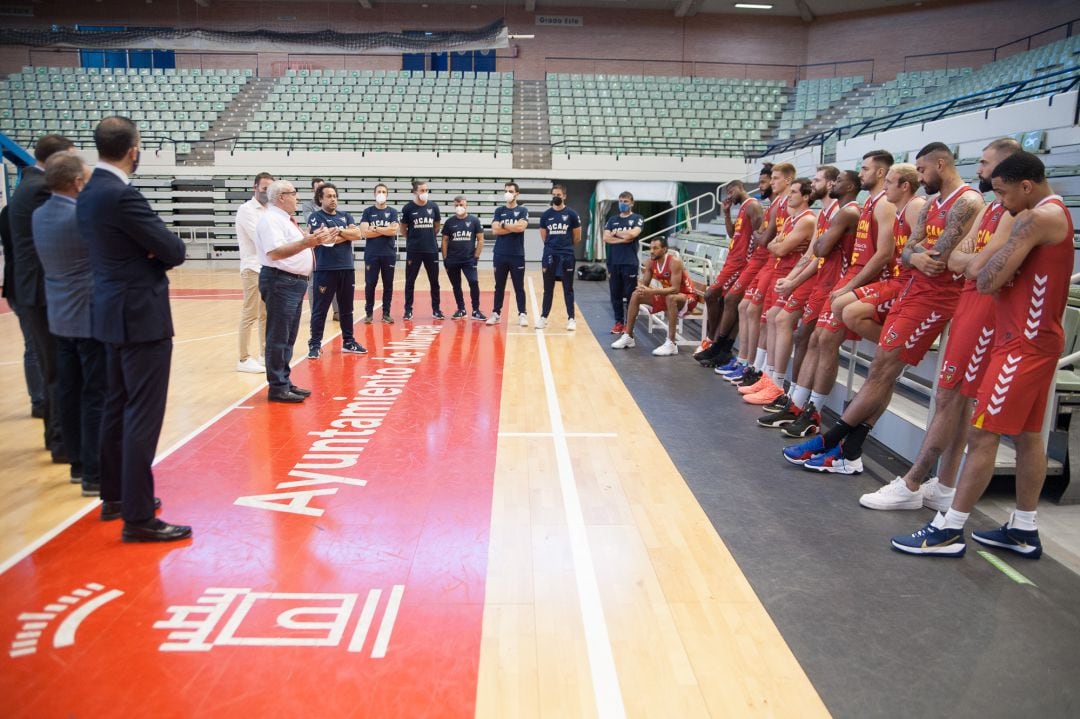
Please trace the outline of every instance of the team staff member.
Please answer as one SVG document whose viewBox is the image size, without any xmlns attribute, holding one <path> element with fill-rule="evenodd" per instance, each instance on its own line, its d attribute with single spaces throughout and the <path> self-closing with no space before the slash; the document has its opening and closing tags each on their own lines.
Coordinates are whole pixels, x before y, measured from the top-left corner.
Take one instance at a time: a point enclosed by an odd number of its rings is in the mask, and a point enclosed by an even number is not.
<svg viewBox="0 0 1080 719">
<path fill-rule="evenodd" d="M 492 313 L 485 324 L 496 325 L 500 321 L 504 299 L 507 276 L 509 276 L 513 284 L 518 311 L 518 326 L 527 327 L 526 302 L 524 284 L 525 261 L 524 242 L 524 233 L 528 225 L 528 209 L 518 204 L 519 186 L 514 182 L 507 182 L 504 186 L 505 205 L 496 209 L 491 227 L 495 238 L 493 258 L 495 285 L 495 295 Z"/>
<path fill-rule="evenodd" d="M 373 322 L 373 315 L 376 287 L 381 278 L 383 288 L 382 297 L 382 322 L 392 325 L 391 308 L 395 267 L 397 255 L 396 242 L 399 226 L 398 214 L 396 209 L 387 206 L 387 186 L 381 183 L 374 187 L 375 205 L 366 208 L 362 215 L 360 229 L 366 241 L 364 254 L 365 268 L 365 323 L 369 324 Z"/>
<path fill-rule="evenodd" d="M 302 218 L 306 218 L 320 209 L 318 198 L 318 193 L 319 189 L 326 181 L 322 178 L 311 178 L 310 185 L 312 194 L 312 198 L 304 203 L 301 209 L 300 214 Z M 312 311 L 314 310 L 315 293 L 313 284 L 309 282 L 308 292 L 309 306 Z M 337 300 L 335 296 L 333 303 L 333 321 L 339 321 L 339 309 Z"/>
<path fill-rule="evenodd" d="M 191 527 L 166 523 L 154 516 L 159 503 L 155 498 L 152 467 L 165 410 L 171 361 L 173 329 L 166 272 L 185 260 L 185 243 L 168 230 L 139 191 L 130 186 L 129 176 L 137 170 L 140 157 L 140 136 L 136 125 L 128 118 L 115 116 L 102 119 L 93 133 L 99 160 L 90 181 L 77 198 L 76 216 L 88 246 L 94 285 L 91 313 L 93 337 L 106 345 L 109 388 L 101 427 L 101 519 L 123 518 L 122 540 L 126 542 L 173 541 L 191 537 Z"/>
<path fill-rule="evenodd" d="M 639 265 L 637 242 L 643 227 L 643 218 L 638 214 L 633 212 L 634 199 L 632 193 L 625 191 L 618 196 L 618 213 L 608 219 L 604 229 L 603 240 L 608 246 L 607 264 L 610 298 L 615 322 L 610 334 L 622 334 L 625 330 L 625 311 L 624 302 L 628 302 L 635 288 Z"/>
<path fill-rule="evenodd" d="M 352 241 L 360 239 L 360 233 L 350 213 L 337 211 L 338 199 L 336 186 L 325 182 L 317 191 L 316 195 L 321 207 L 307 218 L 309 232 L 315 232 L 324 227 L 338 232 L 332 245 L 318 245 L 315 249 L 315 268 L 313 276 L 315 299 L 311 315 L 308 359 L 319 359 L 321 352 L 321 343 L 327 315 L 332 300 L 338 299 L 340 309 L 340 323 L 342 334 L 342 352 L 348 354 L 366 354 L 366 349 L 355 341 L 353 333 L 353 310 L 355 283 L 355 273 L 352 246 Z"/>
<path fill-rule="evenodd" d="M 457 320 L 466 317 L 464 298 L 460 279 L 464 274 L 469 286 L 473 320 L 482 321 L 487 319 L 480 310 L 480 292 L 477 274 L 477 263 L 482 252 L 484 239 L 483 227 L 478 218 L 468 213 L 466 197 L 460 195 L 454 198 L 455 216 L 447 220 L 442 229 L 441 249 L 445 268 L 453 290 L 457 308 L 451 319 Z"/>
<path fill-rule="evenodd" d="M 264 359 L 265 355 L 266 309 L 258 291 L 258 280 L 261 267 L 255 245 L 255 229 L 266 209 L 268 202 L 267 189 L 274 178 L 270 173 L 263 172 L 256 175 L 253 185 L 253 196 L 239 207 L 236 214 L 235 226 L 241 259 L 241 280 L 243 295 L 239 333 L 239 360 L 236 368 L 237 372 L 265 373 Z M 250 352 L 250 330 L 257 325 L 258 355 Z"/>
<path fill-rule="evenodd" d="M 320 243 L 336 240 L 338 231 L 325 226 L 310 235 L 301 231 L 294 218 L 297 205 L 297 192 L 291 184 L 277 179 L 268 189 L 270 207 L 257 225 L 256 242 L 262 267 L 260 274 L 260 292 L 267 308 L 266 372 L 269 385 L 268 400 L 272 402 L 297 403 L 304 401 L 311 391 L 292 385 L 290 363 L 302 312 L 302 302 L 314 264 L 311 248 Z"/>
<path fill-rule="evenodd" d="M 422 265 L 426 272 L 430 287 L 432 315 L 435 320 L 446 319 L 440 308 L 440 295 L 438 261 L 439 253 L 438 240 L 441 218 L 438 205 L 429 199 L 428 184 L 421 180 L 412 180 L 413 199 L 402 208 L 400 215 L 401 224 L 405 226 L 406 238 L 405 308 L 404 320 L 412 320 L 415 282 Z"/>
<path fill-rule="evenodd" d="M 542 313 L 536 324 L 536 329 L 544 329 L 551 309 L 555 282 L 561 280 L 568 319 L 566 327 L 568 331 L 576 330 L 573 286 L 575 266 L 575 246 L 581 243 L 581 224 L 579 215 L 566 205 L 566 187 L 556 183 L 552 189 L 551 207 L 540 218 L 540 233 L 543 244 L 542 266 L 543 284 Z"/>
<path fill-rule="evenodd" d="M 53 196 L 33 213 L 33 233 L 35 246 L 44 270 L 49 329 L 55 338 L 57 349 L 58 398 L 65 446 L 72 463 L 72 476 L 81 476 L 83 496 L 97 496 L 100 490 L 101 418 L 107 392 L 106 354 L 104 345 L 92 337 L 91 310 L 93 283 L 88 250 L 76 217 L 76 199 L 90 177 L 90 169 L 77 155 L 61 152 L 50 157 L 45 166 L 46 184 Z"/>
<path fill-rule="evenodd" d="M 996 330 L 986 372 L 979 387 L 977 404 L 968 438 L 968 453 L 951 507 L 914 534 L 892 538 L 892 547 L 906 553 L 960 557 L 965 553 L 964 524 L 992 478 L 1001 435 L 1011 435 L 1016 449 L 1016 507 L 1008 522 L 996 530 L 972 532 L 972 538 L 980 544 L 1005 549 L 1034 560 L 1042 555 L 1042 548 L 1036 524 L 1037 504 L 1046 476 L 1046 457 L 1041 434 L 1049 391 L 1053 385 L 1059 357 L 1065 345 L 1061 320 L 1066 307 L 1073 260 L 1073 228 L 1069 210 L 1046 182 L 1044 163 L 1031 153 L 1017 152 L 1001 161 L 992 173 L 993 188 L 1010 214 L 1016 217 L 1006 244 L 995 251 L 986 251 L 972 262 L 968 274 L 975 274 L 978 292 L 995 296 Z"/>
</svg>

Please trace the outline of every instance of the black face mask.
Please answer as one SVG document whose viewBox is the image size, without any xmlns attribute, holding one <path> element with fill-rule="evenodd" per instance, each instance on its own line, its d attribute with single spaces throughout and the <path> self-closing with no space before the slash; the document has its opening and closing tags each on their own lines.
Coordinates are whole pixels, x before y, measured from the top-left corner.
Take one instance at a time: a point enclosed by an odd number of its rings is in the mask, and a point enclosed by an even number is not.
<svg viewBox="0 0 1080 719">
<path fill-rule="evenodd" d="M 563 205 L 563 198 L 557 196 L 553 196 L 552 199 L 551 204 L 556 207 Z"/>
</svg>

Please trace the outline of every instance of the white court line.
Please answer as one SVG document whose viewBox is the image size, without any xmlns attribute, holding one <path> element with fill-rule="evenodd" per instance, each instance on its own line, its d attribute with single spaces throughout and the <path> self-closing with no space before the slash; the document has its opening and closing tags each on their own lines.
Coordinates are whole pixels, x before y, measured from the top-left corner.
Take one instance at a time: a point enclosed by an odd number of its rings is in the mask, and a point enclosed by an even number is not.
<svg viewBox="0 0 1080 719">
<path fill-rule="evenodd" d="M 25 558 L 57 536 L 102 503 L 96 499 L 90 501 L 71 515 L 5 560 L 0 565 L 0 576 Z M 187 443 L 214 423 L 267 387 L 265 381 L 248 393 L 172 445 L 162 453 L 156 456 L 152 466 L 155 466 Z M 340 336 L 340 331 L 332 334 L 322 342 L 323 346 Z M 307 358 L 301 352 L 299 356 L 289 366 L 294 367 Z"/>
<path fill-rule="evenodd" d="M 172 342 L 174 346 L 184 344 L 195 342 L 232 336 L 237 335 L 239 331 L 233 331 L 231 332 L 209 336 L 199 337 L 181 340 Z"/>
<path fill-rule="evenodd" d="M 572 438 L 613 438 L 618 436 L 614 433 L 564 432 L 562 436 Z M 499 432 L 498 437 L 555 437 L 554 433 L 550 432 Z"/>
<path fill-rule="evenodd" d="M 537 330 L 535 334 L 537 342 L 552 431 L 552 435 L 576 581 L 590 667 L 597 713 L 600 717 L 623 718 L 626 714 L 600 595 L 581 505 L 572 465 L 551 365 L 542 330 Z M 527 282 L 535 316 L 539 309 L 533 279 L 529 276 Z"/>
</svg>

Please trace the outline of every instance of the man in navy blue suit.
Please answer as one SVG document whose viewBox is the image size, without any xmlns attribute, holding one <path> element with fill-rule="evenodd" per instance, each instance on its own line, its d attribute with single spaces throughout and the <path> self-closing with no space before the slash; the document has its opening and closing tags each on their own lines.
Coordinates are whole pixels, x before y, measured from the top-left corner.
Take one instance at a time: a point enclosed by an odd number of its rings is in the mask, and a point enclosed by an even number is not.
<svg viewBox="0 0 1080 719">
<path fill-rule="evenodd" d="M 101 480 L 102 520 L 123 517 L 122 541 L 131 542 L 177 541 L 191 536 L 191 527 L 169 524 L 155 517 L 154 479 L 151 470 L 164 415 L 171 359 L 173 330 L 166 271 L 185 261 L 185 247 L 181 240 L 167 229 L 139 191 L 129 185 L 129 177 L 139 167 L 140 136 L 136 125 L 128 118 L 113 116 L 101 120 L 94 132 L 99 161 L 88 184 L 78 196 L 76 213 L 88 245 L 94 281 L 91 324 L 93 337 L 106 344 L 109 386 L 101 432 Z"/>
</svg>

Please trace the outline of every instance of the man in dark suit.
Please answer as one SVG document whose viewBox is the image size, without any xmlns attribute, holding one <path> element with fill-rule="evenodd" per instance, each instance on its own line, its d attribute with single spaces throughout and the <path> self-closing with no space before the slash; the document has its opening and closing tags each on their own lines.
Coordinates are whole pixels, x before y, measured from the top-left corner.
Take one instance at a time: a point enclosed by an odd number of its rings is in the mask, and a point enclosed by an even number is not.
<svg viewBox="0 0 1080 719">
<path fill-rule="evenodd" d="M 23 338 L 24 351 L 23 360 L 24 376 L 31 402 L 31 415 L 35 418 L 45 418 L 44 384 L 24 315 L 19 307 L 15 296 L 13 248 L 9 220 L 10 205 L 5 205 L 0 211 L 0 243 L 3 249 L 4 263 L 2 296 L 16 315 Z"/>
<path fill-rule="evenodd" d="M 166 228 L 139 191 L 129 185 L 128 176 L 138 168 L 141 140 L 136 125 L 125 117 L 107 117 L 98 124 L 94 134 L 99 160 L 88 184 L 77 198 L 76 215 L 88 245 L 94 281 L 91 322 L 93 337 L 106 344 L 109 386 L 102 426 L 101 487 L 102 519 L 124 518 L 122 538 L 125 542 L 171 541 L 191 537 L 191 527 L 169 524 L 155 517 L 154 479 L 151 469 L 164 416 L 171 359 L 173 332 L 166 271 L 185 261 L 185 244 Z"/>
<path fill-rule="evenodd" d="M 37 164 L 23 171 L 22 180 L 11 197 L 9 219 L 12 237 L 14 268 L 14 289 L 21 319 L 25 318 L 25 326 L 29 333 L 45 388 L 44 399 L 45 443 L 56 463 L 67 463 L 69 459 L 63 446 L 58 395 L 58 378 L 56 364 L 56 346 L 48 325 L 43 269 L 33 242 L 32 213 L 51 196 L 45 183 L 44 164 L 55 153 L 71 150 L 73 143 L 61 135 L 44 135 L 36 142 L 34 153 Z"/>
</svg>

